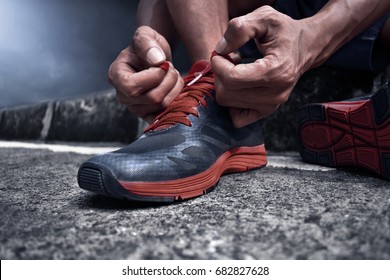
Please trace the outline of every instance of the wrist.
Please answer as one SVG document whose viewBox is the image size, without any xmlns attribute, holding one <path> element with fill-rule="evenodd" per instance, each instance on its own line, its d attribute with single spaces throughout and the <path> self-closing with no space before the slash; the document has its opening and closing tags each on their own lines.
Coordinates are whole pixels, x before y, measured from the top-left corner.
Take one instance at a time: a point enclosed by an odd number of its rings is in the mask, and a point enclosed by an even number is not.
<svg viewBox="0 0 390 280">
<path fill-rule="evenodd" d="M 300 37 L 299 42 L 299 53 L 301 54 L 300 58 L 299 73 L 301 75 L 309 70 L 318 66 L 327 59 L 331 55 L 327 55 L 324 51 L 324 47 L 329 43 L 329 39 L 325 36 L 321 36 L 322 31 L 320 26 L 314 21 L 306 19 L 296 20 L 296 24 L 293 29 L 297 30 Z"/>
<path fill-rule="evenodd" d="M 308 43 L 310 56 L 311 68 L 321 65 L 334 53 L 341 47 L 361 32 L 362 32 L 388 11 L 390 10 L 390 0 L 374 0 L 370 1 L 360 0 L 346 0 L 342 1 L 336 0 L 329 0 L 329 2 L 317 13 L 311 17 L 300 20 L 300 22 L 307 27 L 304 32 L 309 39 Z"/>
<path fill-rule="evenodd" d="M 341 44 L 342 40 L 338 35 L 337 32 L 331 31 L 329 24 L 326 24 L 323 20 L 313 16 L 314 17 L 306 18 L 299 21 L 302 26 L 302 32 L 305 39 L 306 53 L 306 58 L 305 71 L 306 71 L 319 66 L 325 62 L 338 48 Z"/>
</svg>

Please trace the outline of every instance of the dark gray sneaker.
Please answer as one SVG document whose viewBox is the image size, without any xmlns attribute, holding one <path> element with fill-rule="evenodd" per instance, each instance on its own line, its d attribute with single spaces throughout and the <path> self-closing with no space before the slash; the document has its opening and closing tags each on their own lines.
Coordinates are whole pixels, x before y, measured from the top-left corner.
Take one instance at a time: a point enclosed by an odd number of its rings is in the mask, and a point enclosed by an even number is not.
<svg viewBox="0 0 390 280">
<path fill-rule="evenodd" d="M 223 174 L 235 172 L 244 172 L 248 170 L 263 167 L 267 164 L 266 155 L 261 127 L 261 123 L 257 122 L 239 129 L 233 127 L 228 109 L 220 106 L 215 102 L 214 93 L 214 77 L 208 61 L 199 61 L 192 67 L 188 76 L 184 78 L 187 84 L 182 91 L 162 114 L 157 117 L 154 124 L 150 125 L 139 139 L 119 150 L 109 153 L 92 157 L 80 167 L 78 175 L 78 182 L 81 188 L 101 194 L 117 198 L 141 201 L 170 202 L 177 200 L 192 198 L 206 193 L 215 186 Z"/>
</svg>

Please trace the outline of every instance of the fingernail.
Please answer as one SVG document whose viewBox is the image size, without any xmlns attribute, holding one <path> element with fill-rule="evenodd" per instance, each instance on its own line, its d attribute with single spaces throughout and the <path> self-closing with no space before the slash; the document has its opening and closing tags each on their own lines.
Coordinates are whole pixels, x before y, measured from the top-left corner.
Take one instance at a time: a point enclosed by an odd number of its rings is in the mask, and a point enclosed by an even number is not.
<svg viewBox="0 0 390 280">
<path fill-rule="evenodd" d="M 223 37 L 218 43 L 215 49 L 216 52 L 220 54 L 222 54 L 226 48 L 227 46 L 227 42 L 225 38 Z"/>
<path fill-rule="evenodd" d="M 147 52 L 146 57 L 148 61 L 152 64 L 158 64 L 164 61 L 165 61 L 165 56 L 159 48 L 155 47 L 153 47 Z"/>
</svg>

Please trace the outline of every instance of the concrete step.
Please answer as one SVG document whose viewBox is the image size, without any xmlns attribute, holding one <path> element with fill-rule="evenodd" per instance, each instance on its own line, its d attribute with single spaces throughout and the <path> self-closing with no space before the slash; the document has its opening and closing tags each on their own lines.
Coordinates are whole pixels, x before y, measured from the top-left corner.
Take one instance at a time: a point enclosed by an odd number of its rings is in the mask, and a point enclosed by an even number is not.
<svg viewBox="0 0 390 280">
<path fill-rule="evenodd" d="M 146 123 L 127 111 L 126 107 L 117 103 L 114 90 L 110 90 L 77 99 L 63 100 L 48 102 L 27 106 L 0 110 L 0 139 L 13 140 L 71 141 L 84 141 L 100 142 L 105 141 L 129 143 L 141 135 Z M 276 113 L 265 119 L 264 128 L 267 149 L 276 151 L 287 150 L 298 151 L 298 139 L 296 129 L 296 113 L 302 105 L 309 103 L 343 100 L 376 90 L 381 84 L 390 79 L 390 67 L 378 74 L 340 70 L 324 67 L 320 67 L 305 74 L 299 81 L 290 97 L 289 101 L 281 106 Z"/>
<path fill-rule="evenodd" d="M 144 126 L 144 122 L 139 119 L 128 111 L 126 107 L 121 105 L 116 102 L 115 91 L 110 91 L 97 93 L 78 99 L 62 100 L 51 102 L 46 102 L 33 105 L 4 109 L 0 111 L 0 138 L 10 140 L 76 141 L 91 141 L 95 142 L 106 141 L 118 141 L 126 143 L 130 142 L 138 137 Z"/>
</svg>

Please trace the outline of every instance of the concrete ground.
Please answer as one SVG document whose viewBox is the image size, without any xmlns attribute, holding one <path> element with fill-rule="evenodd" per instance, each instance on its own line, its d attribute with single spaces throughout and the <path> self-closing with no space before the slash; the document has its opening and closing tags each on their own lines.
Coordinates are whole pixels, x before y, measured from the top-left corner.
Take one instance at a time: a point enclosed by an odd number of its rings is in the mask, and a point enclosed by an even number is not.
<svg viewBox="0 0 390 280">
<path fill-rule="evenodd" d="M 354 170 L 341 170 L 308 165 L 301 162 L 297 153 L 283 154 L 269 153 L 269 165 L 265 168 L 251 172 L 224 176 L 215 190 L 202 197 L 168 205 L 143 204 L 116 200 L 89 193 L 79 188 L 76 181 L 78 166 L 92 154 L 108 150 L 94 147 L 88 149 L 79 146 L 45 145 L 34 143 L 0 142 L 0 259 L 7 259 L 390 259 L 390 183 L 367 173 Z"/>
</svg>

